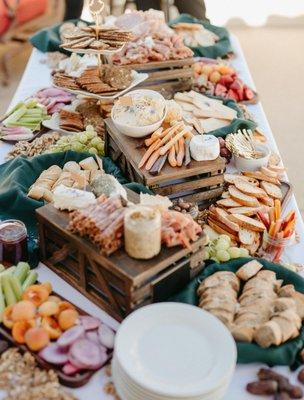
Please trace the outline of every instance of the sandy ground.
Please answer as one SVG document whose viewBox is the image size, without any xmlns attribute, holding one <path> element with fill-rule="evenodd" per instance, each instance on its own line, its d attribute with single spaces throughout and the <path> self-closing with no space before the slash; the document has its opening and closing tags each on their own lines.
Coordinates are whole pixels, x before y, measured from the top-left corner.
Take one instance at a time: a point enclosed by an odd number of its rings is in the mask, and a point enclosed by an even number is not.
<svg viewBox="0 0 304 400">
<path fill-rule="evenodd" d="M 304 111 L 302 103 L 304 91 L 304 53 L 301 49 L 301 45 L 304 41 L 304 30 L 303 25 L 293 24 L 278 26 L 269 26 L 257 28 L 244 27 L 233 24 L 230 29 L 239 37 L 266 113 L 282 155 L 284 163 L 288 169 L 289 178 L 294 186 L 296 197 L 303 216 L 304 214 L 304 187 L 301 163 L 303 159 L 304 143 Z M 12 60 L 10 68 L 11 72 L 11 79 L 9 87 L 0 87 L 0 115 L 5 111 L 18 84 L 28 57 L 30 53 L 30 46 L 26 46 L 26 48 Z"/>
</svg>

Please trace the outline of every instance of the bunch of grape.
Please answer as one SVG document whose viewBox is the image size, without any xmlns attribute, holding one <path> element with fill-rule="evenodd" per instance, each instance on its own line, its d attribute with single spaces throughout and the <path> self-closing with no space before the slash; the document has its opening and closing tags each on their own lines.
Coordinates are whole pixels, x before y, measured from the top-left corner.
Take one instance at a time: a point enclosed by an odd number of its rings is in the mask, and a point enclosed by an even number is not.
<svg viewBox="0 0 304 400">
<path fill-rule="evenodd" d="M 78 152 L 88 152 L 92 154 L 104 155 L 104 141 L 99 137 L 94 129 L 91 125 L 88 125 L 85 131 L 71 135 L 66 136 L 62 136 L 55 144 L 50 147 L 48 152 L 62 152 L 66 151 L 71 150 Z"/>
<path fill-rule="evenodd" d="M 204 260 L 212 260 L 216 262 L 216 263 L 229 261 L 231 259 L 235 259 L 241 257 L 248 257 L 249 253 L 248 249 L 231 246 L 231 240 L 229 236 L 225 235 L 219 235 L 219 237 L 209 242 L 205 249 L 205 255 Z"/>
<path fill-rule="evenodd" d="M 230 152 L 226 146 L 225 140 L 224 139 L 220 137 L 219 139 L 220 147 L 220 156 L 226 159 L 226 163 L 230 163 L 229 162 L 232 156 L 231 152 Z"/>
</svg>

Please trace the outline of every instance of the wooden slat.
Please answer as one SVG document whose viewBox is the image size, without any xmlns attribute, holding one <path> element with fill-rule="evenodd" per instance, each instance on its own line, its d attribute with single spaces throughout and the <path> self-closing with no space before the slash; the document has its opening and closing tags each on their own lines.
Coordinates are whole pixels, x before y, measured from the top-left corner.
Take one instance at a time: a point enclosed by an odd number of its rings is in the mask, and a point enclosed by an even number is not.
<svg viewBox="0 0 304 400">
<path fill-rule="evenodd" d="M 222 174 L 218 175 L 190 181 L 185 182 L 172 185 L 167 185 L 169 186 L 155 188 L 155 192 L 156 192 L 161 195 L 166 196 L 172 195 L 172 194 L 189 190 L 194 190 L 207 187 L 216 186 L 224 183 L 224 178 Z"/>
<path fill-rule="evenodd" d="M 192 78 L 193 74 L 192 68 L 182 68 L 184 69 L 179 69 L 164 71 L 157 71 L 149 73 L 149 76 L 146 82 L 152 82 L 150 81 L 160 80 L 165 81 L 183 78 L 184 79 L 188 78 Z"/>
<path fill-rule="evenodd" d="M 172 60 L 157 62 L 151 62 L 143 64 L 133 64 L 131 65 L 132 69 L 143 72 L 144 71 L 149 71 L 155 69 L 160 70 L 158 69 L 175 68 L 180 68 L 184 66 L 191 65 L 195 62 L 193 58 L 186 58 L 188 59 L 178 60 Z"/>
<path fill-rule="evenodd" d="M 199 203 L 209 199 L 211 198 L 215 198 L 220 197 L 223 191 L 223 188 L 216 188 L 218 189 L 214 189 L 204 192 L 200 192 L 184 196 L 183 199 L 184 201 L 195 202 Z"/>
</svg>

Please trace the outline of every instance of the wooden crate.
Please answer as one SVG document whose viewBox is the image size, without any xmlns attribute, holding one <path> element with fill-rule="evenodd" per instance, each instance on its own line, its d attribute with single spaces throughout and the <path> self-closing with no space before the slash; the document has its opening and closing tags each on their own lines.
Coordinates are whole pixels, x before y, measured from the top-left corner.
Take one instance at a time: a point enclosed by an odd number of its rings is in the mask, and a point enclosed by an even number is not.
<svg viewBox="0 0 304 400">
<path fill-rule="evenodd" d="M 179 247 L 168 248 L 164 247 L 159 255 L 150 260 L 138 260 L 130 258 L 122 248 L 108 257 L 101 255 L 95 245 L 86 239 L 71 233 L 66 228 L 68 224 L 68 213 L 57 210 L 51 203 L 36 210 L 37 218 L 39 225 L 39 231 L 41 255 L 41 261 L 66 281 L 95 303 L 104 309 L 117 319 L 121 319 L 134 310 L 144 305 L 165 300 L 179 290 L 203 269 L 203 258 L 206 239 L 204 235 L 191 245 L 191 249 L 186 249 Z"/>
<path fill-rule="evenodd" d="M 166 97 L 171 97 L 174 92 L 179 91 L 187 91 L 191 89 L 193 82 L 193 73 L 192 66 L 194 62 L 194 58 L 189 58 L 182 60 L 171 60 L 159 62 L 153 62 L 142 64 L 132 64 L 131 68 L 139 72 L 144 72 L 149 74 L 148 79 L 141 83 L 137 88 L 143 88 L 157 90 L 163 93 L 167 93 Z"/>
<path fill-rule="evenodd" d="M 198 162 L 194 160 L 187 166 L 173 168 L 166 162 L 160 174 L 154 176 L 144 169 L 139 169 L 138 164 L 145 151 L 145 148 L 136 148 L 140 142 L 139 139 L 135 139 L 127 136 L 119 132 L 114 125 L 111 119 L 106 119 L 105 149 L 106 155 L 110 156 L 114 161 L 122 170 L 126 177 L 131 181 L 141 183 L 145 185 L 158 194 L 166 196 L 173 200 L 178 198 L 182 198 L 187 201 L 197 202 L 201 208 L 206 207 L 217 198 L 220 197 L 224 189 L 224 182 L 225 160 L 220 157 L 213 161 L 208 161 Z"/>
</svg>

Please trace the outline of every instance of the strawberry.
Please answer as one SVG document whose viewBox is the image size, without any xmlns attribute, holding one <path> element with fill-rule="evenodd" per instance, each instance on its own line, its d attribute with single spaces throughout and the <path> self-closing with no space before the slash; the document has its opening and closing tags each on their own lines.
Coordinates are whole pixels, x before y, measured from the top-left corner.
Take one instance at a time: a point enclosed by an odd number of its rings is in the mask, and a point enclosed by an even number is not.
<svg viewBox="0 0 304 400">
<path fill-rule="evenodd" d="M 225 96 L 227 92 L 227 88 L 219 83 L 217 85 L 216 83 L 215 91 L 215 95 L 218 96 L 224 97 Z"/>
<path fill-rule="evenodd" d="M 248 100 L 252 100 L 254 98 L 254 94 L 252 90 L 249 87 L 245 86 L 244 89 L 244 98 Z"/>
<path fill-rule="evenodd" d="M 232 79 L 231 75 L 225 74 L 227 75 L 222 75 L 222 76 L 218 83 L 219 83 L 224 86 L 228 88 L 231 83 L 233 83 L 233 77 Z"/>
<path fill-rule="evenodd" d="M 243 84 L 241 80 L 237 79 L 236 78 L 230 86 L 230 89 L 237 90 L 243 90 Z"/>
<path fill-rule="evenodd" d="M 239 100 L 238 93 L 232 89 L 229 89 L 227 95 L 228 98 L 231 99 L 235 100 L 237 103 Z"/>
</svg>

